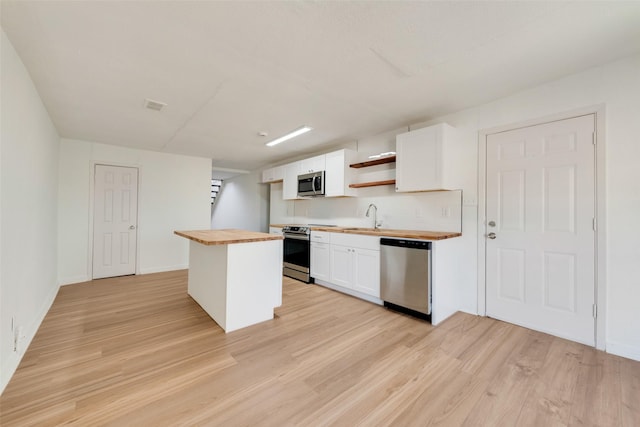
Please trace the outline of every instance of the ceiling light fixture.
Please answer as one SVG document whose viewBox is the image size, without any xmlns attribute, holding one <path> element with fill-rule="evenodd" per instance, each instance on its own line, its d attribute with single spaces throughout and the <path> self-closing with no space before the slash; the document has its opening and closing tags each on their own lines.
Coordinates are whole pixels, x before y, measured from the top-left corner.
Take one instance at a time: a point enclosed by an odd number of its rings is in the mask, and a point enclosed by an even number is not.
<svg viewBox="0 0 640 427">
<path fill-rule="evenodd" d="M 265 145 L 270 147 L 278 144 L 312 130 L 312 128 L 308 126 L 303 126 L 285 135 L 265 144 Z"/>
<path fill-rule="evenodd" d="M 394 155 L 397 153 L 392 151 L 390 152 L 386 152 L 374 155 L 368 156 L 369 159 L 375 159 L 388 156 Z"/>
</svg>

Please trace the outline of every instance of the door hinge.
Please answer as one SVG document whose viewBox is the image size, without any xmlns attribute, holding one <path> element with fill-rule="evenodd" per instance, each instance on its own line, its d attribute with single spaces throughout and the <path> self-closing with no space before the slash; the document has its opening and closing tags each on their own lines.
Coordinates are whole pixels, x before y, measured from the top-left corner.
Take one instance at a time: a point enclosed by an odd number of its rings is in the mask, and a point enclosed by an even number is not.
<svg viewBox="0 0 640 427">
<path fill-rule="evenodd" d="M 597 305 L 595 304 L 593 304 L 593 317 L 596 318 L 597 318 Z"/>
<path fill-rule="evenodd" d="M 597 226 L 596 219 L 594 218 L 592 218 L 592 225 L 593 231 L 597 231 Z"/>
<path fill-rule="evenodd" d="M 596 145 L 596 132 L 593 132 L 592 135 L 592 144 L 595 145 Z"/>
</svg>

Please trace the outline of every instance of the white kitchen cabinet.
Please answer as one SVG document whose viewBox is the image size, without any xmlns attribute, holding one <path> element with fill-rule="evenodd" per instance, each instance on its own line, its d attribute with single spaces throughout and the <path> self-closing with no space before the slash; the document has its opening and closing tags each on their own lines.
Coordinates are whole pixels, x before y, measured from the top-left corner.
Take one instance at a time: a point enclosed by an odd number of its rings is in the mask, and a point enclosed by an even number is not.
<svg viewBox="0 0 640 427">
<path fill-rule="evenodd" d="M 298 175 L 302 174 L 302 168 L 303 166 L 301 161 L 290 163 L 285 165 L 283 184 L 283 199 L 286 200 L 298 199 L 298 194 L 297 190 L 298 182 Z"/>
<path fill-rule="evenodd" d="M 368 249 L 356 248 L 353 253 L 354 259 L 353 284 L 353 288 L 357 291 L 377 297 L 380 297 L 380 251 L 372 250 Z"/>
<path fill-rule="evenodd" d="M 268 183 L 282 181 L 284 178 L 284 166 L 276 166 L 271 168 L 263 170 L 262 175 L 262 183 Z"/>
<path fill-rule="evenodd" d="M 330 245 L 330 261 L 331 283 L 347 288 L 353 288 L 352 281 L 353 260 L 352 253 L 353 249 L 345 246 L 335 245 Z"/>
<path fill-rule="evenodd" d="M 346 233 L 333 233 L 330 247 L 331 257 L 331 263 L 330 267 L 331 275 L 330 283 L 378 298 L 380 291 L 380 280 L 379 276 L 380 260 L 379 238 L 374 236 L 354 235 Z"/>
<path fill-rule="evenodd" d="M 312 231 L 310 238 L 311 241 L 310 246 L 310 274 L 314 279 L 324 281 L 330 281 L 330 233 L 326 232 Z"/>
<path fill-rule="evenodd" d="M 269 227 L 269 233 L 272 234 L 283 235 L 283 231 L 282 228 L 278 227 Z"/>
<path fill-rule="evenodd" d="M 325 197 L 356 196 L 356 189 L 348 187 L 352 179 L 352 170 L 349 165 L 355 157 L 356 152 L 352 150 L 343 149 L 326 154 L 325 169 Z"/>
<path fill-rule="evenodd" d="M 455 153 L 459 139 L 456 129 L 444 123 L 396 135 L 396 192 L 409 192 L 460 189 L 457 175 L 455 162 L 460 162 Z"/>
<path fill-rule="evenodd" d="M 301 160 L 300 163 L 301 170 L 300 174 L 316 172 L 325 170 L 326 164 L 326 158 L 324 154 Z"/>
</svg>

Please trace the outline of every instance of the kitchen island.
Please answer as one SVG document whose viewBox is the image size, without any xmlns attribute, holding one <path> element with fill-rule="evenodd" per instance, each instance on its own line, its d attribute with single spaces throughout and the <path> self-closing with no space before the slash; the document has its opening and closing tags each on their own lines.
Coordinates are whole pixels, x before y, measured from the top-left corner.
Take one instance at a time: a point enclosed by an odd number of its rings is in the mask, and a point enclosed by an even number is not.
<svg viewBox="0 0 640 427">
<path fill-rule="evenodd" d="M 282 236 L 265 233 L 233 229 L 217 230 L 174 231 L 175 234 L 190 240 L 189 256 L 188 293 L 226 333 L 274 318 L 274 308 L 282 304 L 282 256 L 283 247 Z"/>
</svg>

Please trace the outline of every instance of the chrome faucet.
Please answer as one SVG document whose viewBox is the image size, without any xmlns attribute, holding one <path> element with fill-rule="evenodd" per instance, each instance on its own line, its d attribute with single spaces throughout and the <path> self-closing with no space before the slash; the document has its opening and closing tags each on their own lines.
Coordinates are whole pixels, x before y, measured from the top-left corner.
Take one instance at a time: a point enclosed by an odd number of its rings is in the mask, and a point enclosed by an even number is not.
<svg viewBox="0 0 640 427">
<path fill-rule="evenodd" d="M 371 208 L 374 208 L 374 217 L 373 215 L 374 223 L 374 230 L 377 230 L 379 225 L 377 221 L 377 206 L 373 203 L 369 205 L 365 215 L 368 217 L 370 216 L 370 212 Z"/>
</svg>

